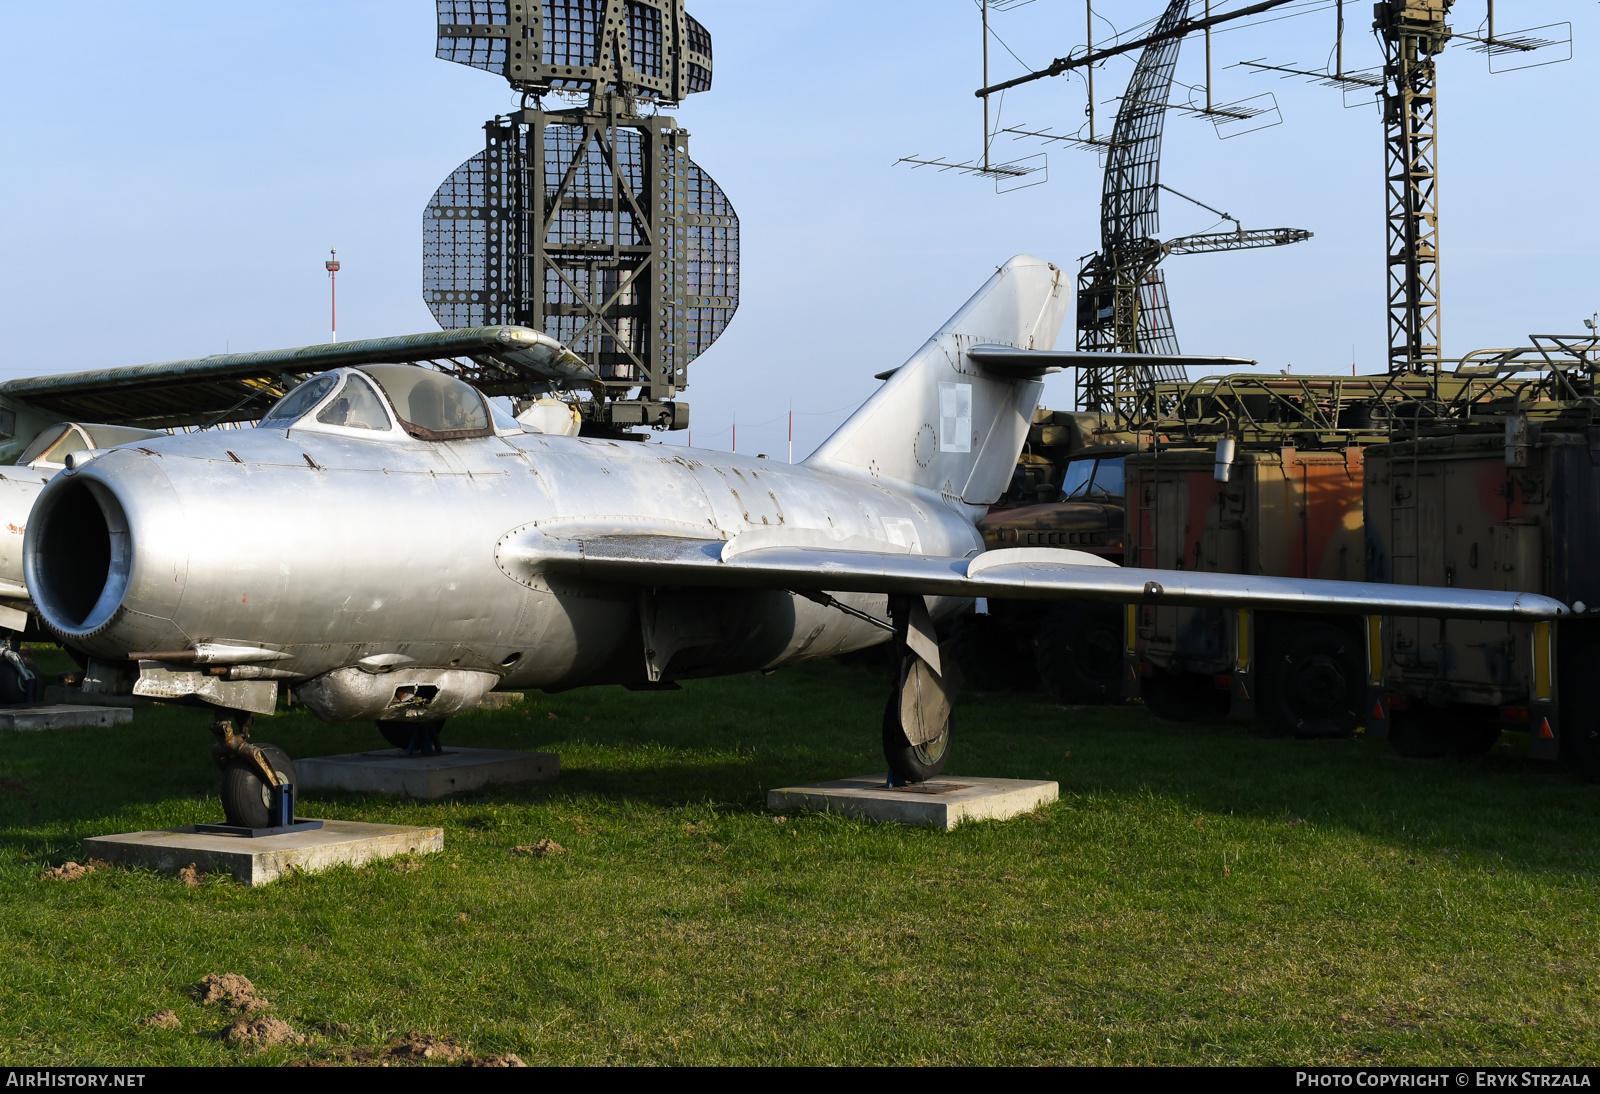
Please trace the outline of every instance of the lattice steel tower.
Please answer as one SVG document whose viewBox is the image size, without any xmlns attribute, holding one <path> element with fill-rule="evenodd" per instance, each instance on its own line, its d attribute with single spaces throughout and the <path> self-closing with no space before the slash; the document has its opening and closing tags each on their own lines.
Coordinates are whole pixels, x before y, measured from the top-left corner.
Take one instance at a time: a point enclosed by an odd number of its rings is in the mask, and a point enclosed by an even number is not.
<svg viewBox="0 0 1600 1094">
<path fill-rule="evenodd" d="M 1386 132 L 1387 262 L 1389 371 L 1397 373 L 1438 369 L 1441 351 L 1437 168 L 1436 54 L 1442 52 L 1452 36 L 1444 21 L 1454 0 L 1381 0 L 1375 6 L 1375 26 L 1385 50 L 1383 106 Z"/>
<path fill-rule="evenodd" d="M 712 45 L 709 33 L 674 0 L 438 0 L 438 57 L 499 74 L 524 95 L 521 109 L 485 124 L 486 148 L 457 168 L 430 200 L 424 219 L 424 296 L 436 319 L 446 328 L 515 324 L 541 329 L 565 342 L 594 369 L 593 398 L 582 403 L 586 432 L 630 427 L 688 428 L 688 407 L 674 398 L 687 384 L 687 366 L 721 334 L 738 305 L 738 219 L 722 190 L 688 155 L 688 133 L 661 111 L 712 85 Z M 545 109 L 547 95 L 574 103 L 564 109 Z"/>
</svg>

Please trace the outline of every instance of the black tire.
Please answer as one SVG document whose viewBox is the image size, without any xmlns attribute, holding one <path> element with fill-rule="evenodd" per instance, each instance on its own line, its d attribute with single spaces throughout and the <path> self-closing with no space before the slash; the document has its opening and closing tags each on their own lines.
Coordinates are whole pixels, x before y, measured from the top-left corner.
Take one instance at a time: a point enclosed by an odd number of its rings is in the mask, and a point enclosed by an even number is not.
<svg viewBox="0 0 1600 1094">
<path fill-rule="evenodd" d="M 1480 757 L 1487 754 L 1500 740 L 1502 729 L 1497 708 L 1484 707 L 1464 707 L 1436 713 L 1441 720 L 1447 755 L 1460 759 Z"/>
<path fill-rule="evenodd" d="M 236 758 L 229 761 L 223 772 L 221 797 L 227 823 L 250 828 L 268 827 L 273 820 L 270 810 L 270 791 L 266 782 L 253 763 L 242 758 Z M 277 746 L 265 744 L 259 746 L 273 768 L 292 785 L 296 785 L 296 775 L 292 760 Z"/>
<path fill-rule="evenodd" d="M 1269 732 L 1306 739 L 1351 737 L 1360 721 L 1365 691 L 1365 651 L 1358 640 L 1347 631 L 1327 622 L 1297 623 L 1276 652 L 1260 658 L 1256 717 Z"/>
<path fill-rule="evenodd" d="M 1430 710 L 1392 710 L 1388 739 L 1394 752 L 1406 758 L 1425 759 L 1439 758 L 1445 755 L 1447 750 L 1447 740 L 1441 729 L 1439 721 Z"/>
<path fill-rule="evenodd" d="M 32 675 L 32 679 L 25 679 L 18 670 L 17 665 L 8 657 L 0 658 L 0 704 L 8 705 L 26 703 L 35 701 L 39 694 L 41 683 L 37 664 L 31 658 L 21 657 L 22 663 Z"/>
<path fill-rule="evenodd" d="M 1069 602 L 1050 605 L 1036 632 L 1033 644 L 1036 665 L 1041 683 L 1056 701 L 1063 704 L 1098 704 L 1116 701 L 1120 696 L 1123 667 L 1123 611 L 1119 605 Z"/>
<path fill-rule="evenodd" d="M 428 754 L 438 747 L 439 735 L 445 723 L 444 719 L 424 721 L 407 720 L 379 721 L 375 723 L 381 735 L 393 747 L 404 750 L 411 747 L 413 740 L 417 740 L 420 746 L 418 751 L 422 754 Z"/>
<path fill-rule="evenodd" d="M 882 729 L 883 752 L 895 782 L 911 784 L 920 783 L 936 777 L 942 772 L 950 755 L 954 724 L 953 710 L 947 719 L 943 733 L 936 739 L 921 745 L 913 745 L 908 741 L 900 719 L 900 695 L 897 687 L 891 694 L 885 708 Z"/>
<path fill-rule="evenodd" d="M 1600 782 L 1600 662 L 1600 644 L 1591 635 L 1578 632 L 1569 637 L 1563 633 L 1560 647 L 1561 665 L 1559 679 L 1561 691 L 1560 748 L 1562 762 L 1577 776 L 1588 782 Z"/>
<path fill-rule="evenodd" d="M 1026 657 L 1026 619 L 970 613 L 957 618 L 951 628 L 950 644 L 965 685 L 984 692 L 1031 691 L 1036 683 L 1031 660 Z"/>
<path fill-rule="evenodd" d="M 1211 676 L 1194 673 L 1172 673 L 1153 665 L 1151 674 L 1140 678 L 1140 695 L 1150 713 L 1163 722 L 1181 723 L 1221 719 L 1227 715 L 1231 699 L 1230 693 L 1216 687 Z"/>
</svg>

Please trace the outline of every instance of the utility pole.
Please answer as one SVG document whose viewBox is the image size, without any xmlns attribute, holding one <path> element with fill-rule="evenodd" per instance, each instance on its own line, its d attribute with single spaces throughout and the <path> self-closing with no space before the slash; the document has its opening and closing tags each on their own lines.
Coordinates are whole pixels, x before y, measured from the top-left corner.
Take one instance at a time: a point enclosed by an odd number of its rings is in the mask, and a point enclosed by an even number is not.
<svg viewBox="0 0 1600 1094">
<path fill-rule="evenodd" d="M 330 310 L 331 342 L 337 343 L 336 283 L 336 275 L 341 266 L 336 257 L 336 249 L 330 247 L 330 259 L 325 261 L 325 267 L 330 279 Z"/>
</svg>

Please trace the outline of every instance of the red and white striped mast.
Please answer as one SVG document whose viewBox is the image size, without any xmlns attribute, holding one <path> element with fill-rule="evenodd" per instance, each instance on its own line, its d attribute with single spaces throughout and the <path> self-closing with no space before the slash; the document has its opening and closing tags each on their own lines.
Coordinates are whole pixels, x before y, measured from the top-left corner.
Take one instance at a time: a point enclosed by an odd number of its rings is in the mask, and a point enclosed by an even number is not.
<svg viewBox="0 0 1600 1094">
<path fill-rule="evenodd" d="M 336 248 L 330 248 L 330 259 L 325 262 L 325 268 L 328 272 L 330 280 L 330 305 L 331 341 L 337 343 L 336 283 L 336 275 L 341 266 L 336 257 Z"/>
</svg>

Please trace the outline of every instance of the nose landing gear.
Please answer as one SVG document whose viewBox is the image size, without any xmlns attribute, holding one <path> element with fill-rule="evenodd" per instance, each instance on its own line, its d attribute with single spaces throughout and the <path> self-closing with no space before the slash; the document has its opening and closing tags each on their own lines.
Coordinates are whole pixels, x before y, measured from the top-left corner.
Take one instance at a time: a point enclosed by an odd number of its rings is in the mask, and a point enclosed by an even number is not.
<svg viewBox="0 0 1600 1094">
<path fill-rule="evenodd" d="M 322 828 L 322 821 L 298 820 L 295 815 L 295 773 L 292 760 L 278 746 L 253 744 L 247 739 L 254 720 L 254 714 L 235 712 L 220 712 L 210 728 L 217 740 L 212 749 L 212 757 L 223 773 L 221 795 L 226 824 L 196 824 L 195 831 L 253 837 Z"/>
</svg>

